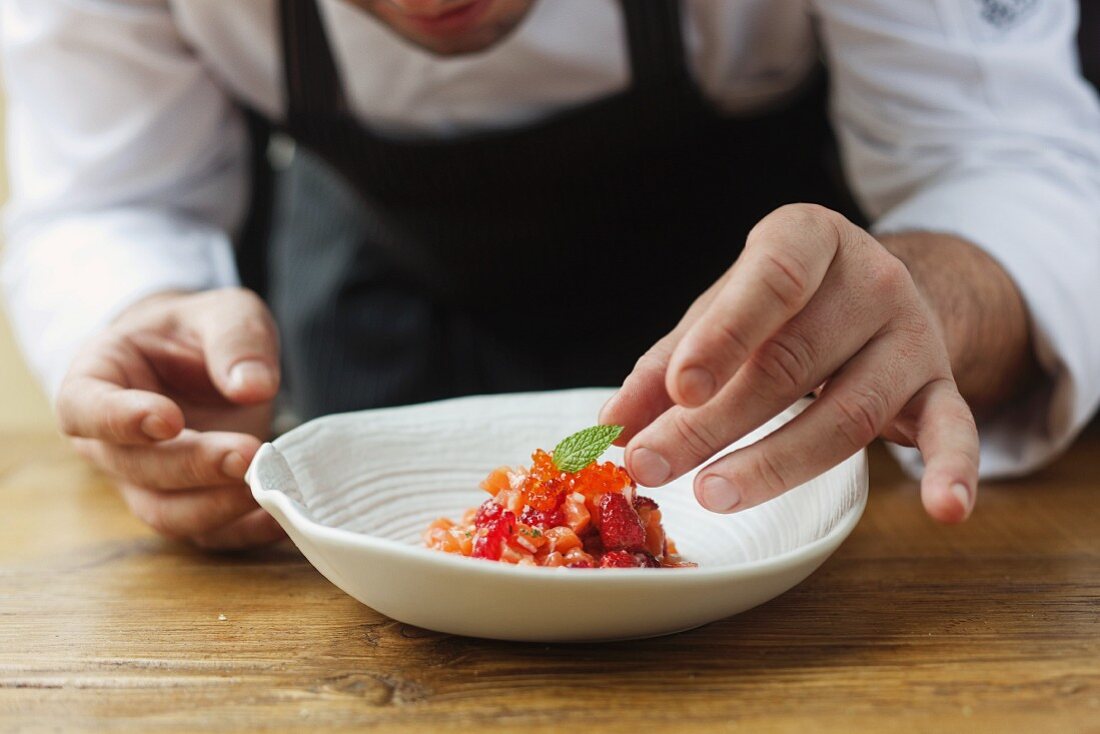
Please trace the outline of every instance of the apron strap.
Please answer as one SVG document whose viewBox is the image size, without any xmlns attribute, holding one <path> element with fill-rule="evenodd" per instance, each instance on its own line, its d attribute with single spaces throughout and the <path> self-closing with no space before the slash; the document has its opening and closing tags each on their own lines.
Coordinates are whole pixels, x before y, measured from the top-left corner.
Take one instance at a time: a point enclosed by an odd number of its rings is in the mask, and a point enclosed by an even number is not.
<svg viewBox="0 0 1100 734">
<path fill-rule="evenodd" d="M 282 55 L 287 127 L 295 136 L 320 130 L 331 113 L 348 109 L 342 85 L 316 0 L 278 0 L 278 17 Z"/>
<path fill-rule="evenodd" d="M 689 89 L 692 82 L 688 73 L 682 26 L 682 4 L 677 0 L 619 0 L 624 17 L 633 88 L 643 93 Z"/>
<path fill-rule="evenodd" d="M 332 134 L 326 124 L 333 114 L 347 113 L 350 108 L 318 7 L 318 0 L 279 0 L 278 6 L 288 130 L 295 135 Z M 686 63 L 680 0 L 619 0 L 624 20 L 633 88 L 644 94 L 665 93 L 689 88 L 691 83 Z"/>
</svg>

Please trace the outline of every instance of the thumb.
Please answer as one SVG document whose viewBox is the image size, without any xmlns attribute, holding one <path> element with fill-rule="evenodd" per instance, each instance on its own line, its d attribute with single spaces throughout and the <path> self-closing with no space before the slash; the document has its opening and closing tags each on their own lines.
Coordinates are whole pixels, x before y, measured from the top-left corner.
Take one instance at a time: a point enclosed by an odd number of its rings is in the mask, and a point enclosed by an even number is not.
<svg viewBox="0 0 1100 734">
<path fill-rule="evenodd" d="M 242 404 L 262 403 L 275 398 L 279 385 L 278 333 L 273 319 L 266 305 L 254 292 L 243 289 L 224 289 L 204 294 L 204 303 L 198 311 L 196 327 L 203 348 L 208 373 L 215 386 L 230 401 Z"/>
</svg>

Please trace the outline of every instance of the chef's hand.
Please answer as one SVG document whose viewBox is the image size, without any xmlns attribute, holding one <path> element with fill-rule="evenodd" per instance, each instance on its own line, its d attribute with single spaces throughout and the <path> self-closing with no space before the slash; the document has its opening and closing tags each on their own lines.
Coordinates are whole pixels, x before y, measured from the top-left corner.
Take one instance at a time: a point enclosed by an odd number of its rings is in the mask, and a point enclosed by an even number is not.
<svg viewBox="0 0 1100 734">
<path fill-rule="evenodd" d="M 839 463 L 880 436 L 920 448 L 926 467 L 920 491 L 924 506 L 931 517 L 948 524 L 965 520 L 973 507 L 978 479 L 978 438 L 973 416 L 956 385 L 941 325 L 904 264 L 873 237 L 835 212 L 813 205 L 784 206 L 763 219 L 749 234 L 744 252 L 732 267 L 692 305 L 677 327 L 644 355 L 601 414 L 600 422 L 625 425 L 626 466 L 641 485 L 662 485 L 694 468 L 822 385 L 819 396 L 801 415 L 770 436 L 704 467 L 695 478 L 695 495 L 703 506 L 717 512 L 735 512 L 769 500 Z"/>
<path fill-rule="evenodd" d="M 275 521 L 255 503 L 242 477 L 270 428 L 272 402 L 279 385 L 278 340 L 275 325 L 264 303 L 253 293 L 239 288 L 195 293 L 162 293 L 134 304 L 81 351 L 61 385 L 55 405 L 60 424 L 80 453 L 117 479 L 122 496 L 135 515 L 163 535 L 192 542 L 202 547 L 226 549 L 273 543 L 285 535 Z"/>
</svg>

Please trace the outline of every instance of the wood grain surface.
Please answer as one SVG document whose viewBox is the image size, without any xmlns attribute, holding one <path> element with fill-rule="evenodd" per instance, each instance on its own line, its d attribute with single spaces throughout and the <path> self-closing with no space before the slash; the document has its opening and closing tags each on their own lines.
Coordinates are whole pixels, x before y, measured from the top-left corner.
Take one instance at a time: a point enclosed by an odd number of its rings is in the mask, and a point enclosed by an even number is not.
<svg viewBox="0 0 1100 734">
<path fill-rule="evenodd" d="M 1100 732 L 1100 433 L 1093 429 L 1061 462 L 1030 479 L 984 487 L 974 517 L 965 527 L 939 528 L 922 515 L 914 484 L 901 476 L 880 448 L 873 452 L 871 501 L 860 525 L 836 555 L 804 584 L 762 607 L 694 631 L 651 641 L 597 645 L 526 645 L 450 637 L 392 622 L 341 593 L 288 546 L 241 555 L 209 555 L 156 538 L 128 515 L 108 484 L 76 459 L 59 438 L 0 436 L 0 731 L 124 730 L 132 732 L 363 729 L 382 731 L 495 731 Z"/>
</svg>

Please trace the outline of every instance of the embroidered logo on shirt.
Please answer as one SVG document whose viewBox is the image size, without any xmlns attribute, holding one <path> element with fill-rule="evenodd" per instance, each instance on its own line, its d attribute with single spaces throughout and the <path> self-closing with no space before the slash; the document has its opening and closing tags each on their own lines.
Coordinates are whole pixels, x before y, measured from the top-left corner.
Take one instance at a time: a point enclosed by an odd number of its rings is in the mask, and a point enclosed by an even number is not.
<svg viewBox="0 0 1100 734">
<path fill-rule="evenodd" d="M 1006 30 L 1014 26 L 1037 6 L 1039 0 L 976 0 L 980 3 L 982 19 L 990 25 L 999 30 Z"/>
</svg>

